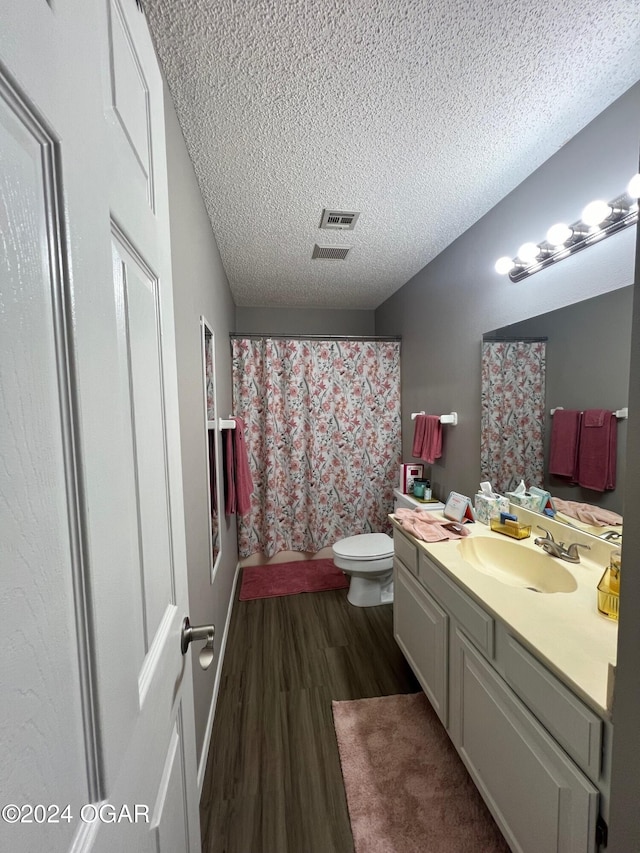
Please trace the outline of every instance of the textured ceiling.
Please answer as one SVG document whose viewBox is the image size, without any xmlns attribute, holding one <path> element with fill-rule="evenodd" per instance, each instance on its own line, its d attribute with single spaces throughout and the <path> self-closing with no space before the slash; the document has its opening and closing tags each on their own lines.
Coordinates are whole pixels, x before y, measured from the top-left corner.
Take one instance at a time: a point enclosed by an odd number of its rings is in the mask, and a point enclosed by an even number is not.
<svg viewBox="0 0 640 853">
<path fill-rule="evenodd" d="M 640 15 L 635 0 L 335 0 L 144 0 L 145 8 L 237 306 L 289 306 L 374 309 L 640 78 Z M 323 207 L 362 212 L 354 232 L 330 232 L 318 228 Z M 346 260 L 311 260 L 314 243 L 353 247 Z"/>
</svg>

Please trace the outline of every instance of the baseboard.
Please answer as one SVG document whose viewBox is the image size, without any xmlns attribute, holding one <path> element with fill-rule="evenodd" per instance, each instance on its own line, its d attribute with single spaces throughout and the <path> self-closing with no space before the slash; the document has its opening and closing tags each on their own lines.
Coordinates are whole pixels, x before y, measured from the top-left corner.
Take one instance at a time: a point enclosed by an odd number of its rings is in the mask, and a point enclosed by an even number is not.
<svg viewBox="0 0 640 853">
<path fill-rule="evenodd" d="M 280 551 L 270 558 L 259 552 L 240 560 L 241 567 L 255 566 L 260 565 L 271 565 L 285 562 L 333 558 L 332 546 L 327 546 L 316 552 L 305 552 L 286 550 Z"/>
<path fill-rule="evenodd" d="M 240 563 L 237 562 L 224 629 L 220 648 L 220 652 L 212 697 L 203 744 L 199 760 L 197 777 L 199 797 L 202 793 L 208 756 L 221 678 L 228 635 L 233 607 L 235 600 L 235 593 L 240 572 Z"/>
</svg>

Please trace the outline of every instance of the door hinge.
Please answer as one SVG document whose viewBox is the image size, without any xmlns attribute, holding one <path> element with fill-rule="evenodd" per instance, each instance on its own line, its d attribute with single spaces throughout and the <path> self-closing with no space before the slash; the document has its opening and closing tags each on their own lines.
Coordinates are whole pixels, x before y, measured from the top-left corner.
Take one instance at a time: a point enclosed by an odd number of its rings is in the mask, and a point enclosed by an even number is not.
<svg viewBox="0 0 640 853">
<path fill-rule="evenodd" d="M 607 824 L 601 816 L 598 816 L 596 824 L 596 847 L 606 847 L 608 840 L 608 828 Z"/>
</svg>

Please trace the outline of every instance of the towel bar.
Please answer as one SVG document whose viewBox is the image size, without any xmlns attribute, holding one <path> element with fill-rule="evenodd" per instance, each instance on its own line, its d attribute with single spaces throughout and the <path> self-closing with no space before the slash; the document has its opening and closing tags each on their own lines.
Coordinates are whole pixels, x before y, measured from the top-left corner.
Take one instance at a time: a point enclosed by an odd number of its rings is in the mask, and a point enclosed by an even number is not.
<svg viewBox="0 0 640 853">
<path fill-rule="evenodd" d="M 219 418 L 219 430 L 230 429 L 236 429 L 236 424 L 235 420 L 231 419 L 227 419 Z"/>
<path fill-rule="evenodd" d="M 457 425 L 458 421 L 458 416 L 457 412 L 453 412 L 446 415 L 440 415 L 440 423 L 445 424 Z M 423 415 L 426 413 L 423 411 L 419 412 L 415 412 L 411 413 L 411 419 L 414 420 L 419 415 Z"/>
<path fill-rule="evenodd" d="M 619 409 L 612 412 L 617 419 L 628 419 L 628 407 L 623 408 Z M 553 416 L 556 411 L 565 409 L 561 406 L 550 409 L 550 414 Z"/>
</svg>

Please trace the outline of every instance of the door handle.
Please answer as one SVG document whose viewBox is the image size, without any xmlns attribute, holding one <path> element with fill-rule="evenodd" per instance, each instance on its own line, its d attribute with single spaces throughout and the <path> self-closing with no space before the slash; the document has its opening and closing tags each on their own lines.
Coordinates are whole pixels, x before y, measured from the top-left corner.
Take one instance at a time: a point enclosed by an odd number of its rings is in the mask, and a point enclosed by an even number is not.
<svg viewBox="0 0 640 853">
<path fill-rule="evenodd" d="M 191 626 L 189 618 L 185 617 L 183 621 L 181 636 L 181 651 L 184 656 L 191 642 L 206 641 L 205 645 L 201 650 L 199 656 L 199 662 L 202 669 L 207 670 L 213 661 L 214 647 L 214 638 L 215 628 L 213 625 L 195 626 Z"/>
</svg>

